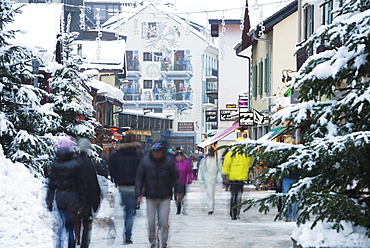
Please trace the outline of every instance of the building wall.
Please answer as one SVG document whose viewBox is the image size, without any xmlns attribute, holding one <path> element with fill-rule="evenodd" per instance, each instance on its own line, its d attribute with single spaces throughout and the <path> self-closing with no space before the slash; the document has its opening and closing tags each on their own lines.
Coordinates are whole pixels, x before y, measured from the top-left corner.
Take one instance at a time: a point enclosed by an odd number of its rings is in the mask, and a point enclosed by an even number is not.
<svg viewBox="0 0 370 248">
<path fill-rule="evenodd" d="M 268 118 L 281 107 L 283 107 L 290 104 L 290 97 L 284 97 L 287 87 L 282 81 L 282 73 L 284 69 L 294 71 L 296 67 L 296 59 L 294 55 L 296 48 L 298 33 L 298 13 L 296 12 L 274 25 L 271 31 L 259 38 L 266 40 L 257 40 L 257 44 L 252 47 L 252 73 L 256 74 L 251 78 L 257 77 L 257 83 L 262 75 L 262 92 L 257 88 L 257 97 L 252 97 L 252 104 L 253 108 L 262 113 Z M 259 138 L 267 132 L 269 128 L 270 122 L 265 118 L 264 124 L 254 127 L 252 136 L 255 138 Z M 268 89 L 266 89 L 265 81 L 266 77 L 269 82 Z M 290 72 L 289 75 L 294 81 L 294 72 Z M 269 55 L 269 42 L 271 42 L 271 54 Z M 268 60 L 265 59 L 269 57 L 270 58 L 270 66 Z M 258 69 L 262 66 L 262 70 Z"/>
<path fill-rule="evenodd" d="M 276 95 L 276 97 L 271 98 L 271 103 L 277 106 L 272 108 L 273 110 L 280 105 L 284 107 L 290 103 L 290 97 L 284 98 L 284 93 L 286 92 L 287 88 L 286 84 L 282 82 L 282 74 L 283 70 L 287 70 L 296 71 L 296 59 L 294 54 L 296 50 L 297 39 L 298 35 L 298 13 L 296 12 L 283 20 L 275 26 L 272 34 L 272 38 L 273 44 L 271 65 L 272 69 L 271 74 L 271 96 Z M 295 72 L 291 72 L 287 74 L 294 80 Z M 284 71 L 284 75 L 286 75 L 286 71 Z"/>
<path fill-rule="evenodd" d="M 220 121 L 220 110 L 225 110 L 227 104 L 238 104 L 238 93 L 248 88 L 249 60 L 237 56 L 234 49 L 235 45 L 240 41 L 242 33 L 240 29 L 240 24 L 225 24 L 226 30 L 224 34 L 225 42 L 223 45 L 224 49 L 224 56 L 222 56 L 222 44 L 220 44 L 219 54 L 219 83 L 218 106 L 219 131 L 229 128 L 235 121 Z M 219 141 L 218 145 L 228 144 L 236 140 L 236 133 L 231 133 L 231 134 Z M 219 43 L 223 42 L 219 38 Z M 233 109 L 237 110 L 238 108 Z M 219 28 L 221 28 L 220 24 Z"/>
<path fill-rule="evenodd" d="M 143 37 L 143 22 L 162 22 L 168 27 L 179 26 L 180 37 L 176 36 L 176 40 L 179 46 L 175 48 L 169 48 L 169 50 L 182 50 L 187 51 L 192 67 L 192 77 L 187 78 L 194 91 L 192 98 L 192 110 L 185 110 L 181 115 L 174 109 L 164 107 L 163 111 L 172 113 L 175 120 L 173 124 L 174 132 L 177 132 L 178 122 L 194 122 L 194 134 L 196 138 L 195 143 L 200 142 L 201 138 L 201 128 L 204 124 L 200 114 L 202 111 L 202 97 L 203 92 L 202 83 L 205 78 L 203 68 L 203 56 L 208 45 L 204 38 L 199 33 L 193 33 L 188 30 L 181 24 L 176 21 L 165 14 L 159 12 L 154 6 L 151 5 L 132 17 L 120 27 L 120 30 L 128 35 L 126 47 L 127 51 L 137 50 L 140 64 L 140 69 L 141 77 L 137 82 L 142 86 L 143 90 L 143 94 L 151 94 L 151 90 L 143 88 L 143 81 L 146 80 L 163 80 L 163 84 L 169 84 L 173 81 L 168 81 L 162 77 L 161 70 L 161 61 L 143 62 L 143 52 L 161 52 L 157 47 L 151 48 L 148 40 Z M 213 56 L 217 58 L 217 50 L 214 49 Z M 207 52 L 212 54 L 212 49 Z"/>
</svg>

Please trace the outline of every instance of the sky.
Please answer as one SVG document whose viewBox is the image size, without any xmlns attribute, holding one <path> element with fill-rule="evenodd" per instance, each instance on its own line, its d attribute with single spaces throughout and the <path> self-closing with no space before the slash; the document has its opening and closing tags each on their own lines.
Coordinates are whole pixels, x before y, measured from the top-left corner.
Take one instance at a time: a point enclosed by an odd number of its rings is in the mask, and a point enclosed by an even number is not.
<svg viewBox="0 0 370 248">
<path fill-rule="evenodd" d="M 228 1 L 220 0 L 216 1 L 212 0 L 153 0 L 153 3 L 160 2 L 164 3 L 169 2 L 175 5 L 174 10 L 182 16 L 185 17 L 189 16 L 189 20 L 196 22 L 203 25 L 207 25 L 207 19 L 222 19 L 223 16 L 226 19 L 241 19 L 244 14 L 244 9 L 246 4 L 246 0 L 232 0 Z M 259 23 L 260 19 L 266 19 L 279 9 L 293 1 L 294 0 L 249 0 L 249 10 L 251 21 L 251 26 L 252 28 Z"/>
</svg>

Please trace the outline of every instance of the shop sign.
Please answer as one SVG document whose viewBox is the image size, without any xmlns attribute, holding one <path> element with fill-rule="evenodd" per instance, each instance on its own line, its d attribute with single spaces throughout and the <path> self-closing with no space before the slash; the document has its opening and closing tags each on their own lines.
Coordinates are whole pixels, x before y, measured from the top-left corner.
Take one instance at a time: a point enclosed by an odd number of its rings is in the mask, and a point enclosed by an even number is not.
<svg viewBox="0 0 370 248">
<path fill-rule="evenodd" d="M 217 122 L 217 110 L 207 110 L 206 113 L 206 122 Z"/>
<path fill-rule="evenodd" d="M 178 122 L 178 131 L 194 131 L 194 123 L 192 122 Z"/>
<path fill-rule="evenodd" d="M 232 121 L 236 120 L 236 116 L 238 112 L 238 110 L 224 109 L 225 110 L 220 110 L 220 121 Z"/>
<path fill-rule="evenodd" d="M 226 104 L 226 108 L 235 108 L 238 106 L 235 104 Z"/>
</svg>

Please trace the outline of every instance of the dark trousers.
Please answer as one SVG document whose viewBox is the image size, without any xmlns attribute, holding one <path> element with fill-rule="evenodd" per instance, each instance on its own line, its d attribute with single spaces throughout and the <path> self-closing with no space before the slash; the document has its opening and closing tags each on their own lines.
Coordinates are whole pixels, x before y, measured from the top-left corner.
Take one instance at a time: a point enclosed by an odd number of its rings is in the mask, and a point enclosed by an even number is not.
<svg viewBox="0 0 370 248">
<path fill-rule="evenodd" d="M 91 240 L 92 222 L 93 224 L 92 216 L 89 216 L 82 218 L 82 221 L 75 222 L 74 227 L 75 234 L 76 238 L 76 242 L 78 246 L 79 245 L 81 240 L 81 248 L 88 248 L 91 241 Z M 80 236 L 81 234 L 81 226 L 83 226 L 82 237 L 82 242 Z"/>
<path fill-rule="evenodd" d="M 244 182 L 242 181 L 229 181 L 229 185 L 231 194 L 230 205 L 230 213 L 231 219 L 235 220 L 240 218 L 239 216 L 240 214 L 241 206 L 235 207 L 233 206 L 239 205 L 242 201 L 243 188 Z"/>
<path fill-rule="evenodd" d="M 181 213 L 181 209 L 183 208 L 183 212 L 185 212 L 184 208 L 183 204 L 184 206 L 184 199 L 186 194 L 186 190 L 187 186 L 186 185 L 182 185 L 184 196 L 182 200 L 183 201 L 179 201 L 177 200 L 177 196 L 178 195 L 174 194 L 174 198 L 176 203 L 177 210 L 176 214 L 180 214 Z"/>
</svg>

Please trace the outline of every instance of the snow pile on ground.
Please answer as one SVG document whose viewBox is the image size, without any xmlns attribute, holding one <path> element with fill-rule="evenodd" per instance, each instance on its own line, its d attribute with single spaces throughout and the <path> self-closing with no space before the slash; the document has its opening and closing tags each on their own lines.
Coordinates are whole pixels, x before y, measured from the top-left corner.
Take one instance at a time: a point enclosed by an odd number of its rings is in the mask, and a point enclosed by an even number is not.
<svg viewBox="0 0 370 248">
<path fill-rule="evenodd" d="M 311 224 L 302 225 L 298 228 L 293 231 L 292 237 L 297 243 L 303 247 L 357 247 L 365 248 L 366 247 L 370 247 L 370 239 L 366 235 L 366 229 L 358 226 L 356 227 L 349 222 L 342 221 L 341 224 L 344 229 L 338 233 L 335 229 L 332 229 L 333 223 L 319 222 L 312 231 L 310 228 Z"/>
<path fill-rule="evenodd" d="M 45 197 L 45 190 L 41 180 L 34 177 L 22 163 L 13 163 L 4 157 L 0 145 L 0 224 L 0 247 L 14 248 L 19 247 L 48 248 L 52 247 L 52 226 L 51 215 L 45 207 L 44 201 Z"/>
</svg>

